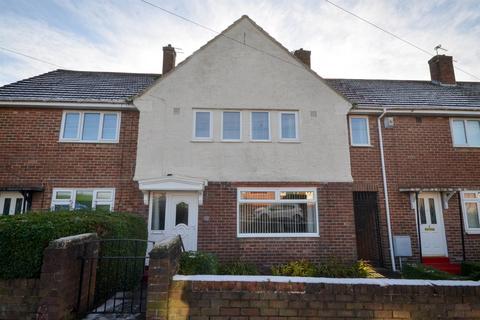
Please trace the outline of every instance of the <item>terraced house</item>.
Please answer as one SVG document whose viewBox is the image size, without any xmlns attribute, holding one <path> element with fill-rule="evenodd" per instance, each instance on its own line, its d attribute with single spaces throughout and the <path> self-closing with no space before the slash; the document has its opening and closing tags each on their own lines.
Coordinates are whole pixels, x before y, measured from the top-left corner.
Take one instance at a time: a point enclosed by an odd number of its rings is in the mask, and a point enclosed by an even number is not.
<svg viewBox="0 0 480 320">
<path fill-rule="evenodd" d="M 0 87 L 0 213 L 15 214 L 29 211 L 92 208 L 104 210 L 137 212 L 147 218 L 150 240 L 160 240 L 171 234 L 180 234 L 187 249 L 215 252 L 222 261 L 239 259 L 266 265 L 298 259 L 321 261 L 332 257 L 347 261 L 363 258 L 380 265 L 399 266 L 397 255 L 456 272 L 455 262 L 480 259 L 480 178 L 477 168 L 480 146 L 480 83 L 455 82 L 451 57 L 437 56 L 429 61 L 433 81 L 412 81 L 323 79 L 310 68 L 310 52 L 302 49 L 290 52 L 245 15 L 177 66 L 173 46 L 164 47 L 163 74 L 136 74 L 58 70 Z"/>
</svg>

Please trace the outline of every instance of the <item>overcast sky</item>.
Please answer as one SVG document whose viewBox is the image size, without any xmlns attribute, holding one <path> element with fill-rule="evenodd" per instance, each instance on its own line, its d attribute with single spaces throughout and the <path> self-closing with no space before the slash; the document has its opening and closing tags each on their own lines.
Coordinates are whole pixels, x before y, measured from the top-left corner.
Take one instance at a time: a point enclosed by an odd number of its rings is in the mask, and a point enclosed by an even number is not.
<svg viewBox="0 0 480 320">
<path fill-rule="evenodd" d="M 208 31 L 150 6 L 138 0 L 39 0 L 0 0 L 0 46 L 27 54 L 56 64 L 66 69 L 160 73 L 162 64 L 162 47 L 170 43 L 184 52 L 176 57 L 181 61 L 216 35 Z M 421 79 L 429 80 L 428 55 L 364 23 L 322 0 L 287 1 L 235 0 L 148 0 L 158 5 L 218 31 L 222 31 L 243 14 L 247 14 L 275 38 L 291 51 L 302 47 L 312 51 L 312 68 L 323 77 L 333 78 Z M 332 1 L 433 53 L 434 46 L 442 44 L 459 64 L 461 68 L 480 77 L 480 0 L 332 0 Z M 59 68 L 0 50 L 0 85 Z M 478 80 L 456 70 L 457 80 L 478 81 Z"/>
</svg>

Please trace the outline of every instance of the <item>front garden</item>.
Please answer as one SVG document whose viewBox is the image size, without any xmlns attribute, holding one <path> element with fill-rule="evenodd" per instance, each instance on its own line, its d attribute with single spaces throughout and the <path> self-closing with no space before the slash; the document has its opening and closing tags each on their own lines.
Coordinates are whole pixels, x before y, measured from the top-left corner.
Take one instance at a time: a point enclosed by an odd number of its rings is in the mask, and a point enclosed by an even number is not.
<svg viewBox="0 0 480 320">
<path fill-rule="evenodd" d="M 181 275 L 268 275 L 279 276 L 302 277 L 345 278 L 383 278 L 385 276 L 378 273 L 371 265 L 364 261 L 359 261 L 353 264 L 349 264 L 333 259 L 320 264 L 316 264 L 306 260 L 298 260 L 289 262 L 285 264 L 275 265 L 267 270 L 259 270 L 256 265 L 240 261 L 225 263 L 220 263 L 214 254 L 202 252 L 184 252 L 180 259 L 180 268 L 178 273 Z M 431 280 L 480 280 L 480 263 L 464 262 L 462 265 L 462 272 L 459 276 L 434 269 L 430 267 L 419 264 L 405 264 L 401 273 L 395 276 L 395 278 Z"/>
</svg>

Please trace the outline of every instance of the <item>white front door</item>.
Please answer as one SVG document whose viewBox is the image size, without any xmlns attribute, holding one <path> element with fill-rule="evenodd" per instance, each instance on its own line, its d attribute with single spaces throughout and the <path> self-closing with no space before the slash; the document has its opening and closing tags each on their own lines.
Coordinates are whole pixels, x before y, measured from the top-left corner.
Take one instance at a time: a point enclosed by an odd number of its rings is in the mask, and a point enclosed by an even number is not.
<svg viewBox="0 0 480 320">
<path fill-rule="evenodd" d="M 447 256 L 447 248 L 441 203 L 440 194 L 438 193 L 422 193 L 419 194 L 419 205 L 418 203 L 419 213 L 420 229 L 421 241 L 422 255 L 427 257 L 430 256 Z"/>
<path fill-rule="evenodd" d="M 198 209 L 198 192 L 151 192 L 150 202 L 149 227 L 149 240 L 158 242 L 173 235 L 180 235 L 186 251 L 196 251 L 197 247 L 197 231 Z"/>
<path fill-rule="evenodd" d="M 0 215 L 10 215 L 19 214 L 24 211 L 24 198 L 20 192 L 0 192 Z"/>
</svg>

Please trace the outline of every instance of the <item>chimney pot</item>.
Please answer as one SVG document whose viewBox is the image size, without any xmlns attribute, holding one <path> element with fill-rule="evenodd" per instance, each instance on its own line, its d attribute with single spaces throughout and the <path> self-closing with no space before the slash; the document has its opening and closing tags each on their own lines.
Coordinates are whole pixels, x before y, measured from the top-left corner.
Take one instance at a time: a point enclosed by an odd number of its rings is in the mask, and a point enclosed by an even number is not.
<svg viewBox="0 0 480 320">
<path fill-rule="evenodd" d="M 430 69 L 431 81 L 438 84 L 443 85 L 455 85 L 456 83 L 452 56 L 441 55 L 437 55 L 432 57 L 428 62 Z"/>
<path fill-rule="evenodd" d="M 175 67 L 176 53 L 175 48 L 171 46 L 171 44 L 166 45 L 168 46 L 163 47 L 163 67 L 162 74 L 165 74 L 171 71 Z"/>
<path fill-rule="evenodd" d="M 305 50 L 302 48 L 299 49 L 294 51 L 294 55 L 300 60 L 307 66 L 310 68 L 311 66 L 311 61 L 310 59 L 311 55 L 311 51 L 307 50 Z"/>
</svg>

